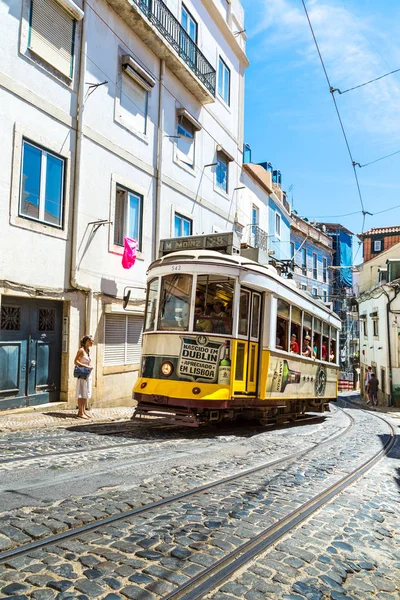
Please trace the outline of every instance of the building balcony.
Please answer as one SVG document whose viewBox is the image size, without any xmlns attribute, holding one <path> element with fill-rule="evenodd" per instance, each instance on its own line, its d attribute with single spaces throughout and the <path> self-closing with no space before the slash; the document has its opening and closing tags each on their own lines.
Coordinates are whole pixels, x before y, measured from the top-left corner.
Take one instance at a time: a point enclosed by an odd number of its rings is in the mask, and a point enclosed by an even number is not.
<svg viewBox="0 0 400 600">
<path fill-rule="evenodd" d="M 150 49 L 161 59 L 165 60 L 166 65 L 170 70 L 200 102 L 204 104 L 213 102 L 215 97 L 216 77 L 216 71 L 177 19 L 162 0 L 108 0 L 108 2 L 115 11 Z"/>
<path fill-rule="evenodd" d="M 269 260 L 268 253 L 268 234 L 257 225 L 247 224 L 243 230 L 243 235 L 241 243 L 241 254 L 261 264 L 268 264 Z"/>
</svg>

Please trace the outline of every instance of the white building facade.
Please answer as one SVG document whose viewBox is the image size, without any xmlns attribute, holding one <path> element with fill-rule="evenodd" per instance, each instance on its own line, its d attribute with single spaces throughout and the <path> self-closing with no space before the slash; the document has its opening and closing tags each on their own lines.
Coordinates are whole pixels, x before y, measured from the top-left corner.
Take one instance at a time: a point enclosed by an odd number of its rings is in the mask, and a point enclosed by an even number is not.
<svg viewBox="0 0 400 600">
<path fill-rule="evenodd" d="M 238 0 L 160 1 L 97 0 L 74 2 L 70 0 L 21 0 L 11 5 L 1 4 L 2 57 L 0 67 L 1 143 L 3 160 L 0 166 L 1 207 L 6 218 L 0 224 L 0 410 L 59 400 L 75 406 L 74 359 L 82 334 L 94 334 L 93 360 L 95 368 L 92 405 L 128 402 L 139 365 L 147 267 L 156 256 L 161 238 L 232 230 L 235 226 L 232 205 L 240 182 L 243 142 L 244 71 L 248 63 L 245 53 L 244 13 Z M 128 271 L 121 267 L 124 236 L 138 240 L 137 263 Z M 129 288 L 132 294 L 126 312 L 123 307 L 123 298 Z"/>
<path fill-rule="evenodd" d="M 369 366 L 371 366 L 379 381 L 378 402 L 385 406 L 400 406 L 400 244 L 396 244 L 389 249 L 359 266 L 359 283 L 360 295 L 358 302 L 360 325 L 360 382 L 361 394 L 365 398 L 365 390 L 364 379 Z"/>
</svg>

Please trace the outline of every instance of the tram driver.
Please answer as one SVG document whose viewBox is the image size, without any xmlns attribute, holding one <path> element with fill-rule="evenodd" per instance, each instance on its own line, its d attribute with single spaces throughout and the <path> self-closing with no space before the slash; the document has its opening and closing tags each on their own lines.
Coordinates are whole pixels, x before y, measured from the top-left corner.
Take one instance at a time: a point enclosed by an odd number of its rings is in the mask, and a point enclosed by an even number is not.
<svg viewBox="0 0 400 600">
<path fill-rule="evenodd" d="M 204 313 L 204 309 L 200 306 L 195 306 L 194 313 L 194 330 L 197 331 L 211 333 L 213 328 L 210 320 L 206 317 Z"/>
</svg>

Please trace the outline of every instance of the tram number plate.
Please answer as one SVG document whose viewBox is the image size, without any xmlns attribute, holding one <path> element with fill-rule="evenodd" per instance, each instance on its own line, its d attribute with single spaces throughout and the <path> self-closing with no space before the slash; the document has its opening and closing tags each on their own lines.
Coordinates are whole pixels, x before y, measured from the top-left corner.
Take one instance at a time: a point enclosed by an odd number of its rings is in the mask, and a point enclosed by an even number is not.
<svg viewBox="0 0 400 600">
<path fill-rule="evenodd" d="M 172 265 L 171 269 L 173 272 L 180 271 L 181 269 L 181 265 Z"/>
</svg>

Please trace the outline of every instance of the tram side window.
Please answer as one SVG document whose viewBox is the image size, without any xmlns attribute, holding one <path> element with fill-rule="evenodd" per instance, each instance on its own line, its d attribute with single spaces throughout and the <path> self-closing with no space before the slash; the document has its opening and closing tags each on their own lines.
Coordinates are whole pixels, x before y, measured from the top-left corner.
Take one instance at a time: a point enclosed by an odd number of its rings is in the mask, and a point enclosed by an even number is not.
<svg viewBox="0 0 400 600">
<path fill-rule="evenodd" d="M 301 346 L 301 310 L 294 306 L 292 306 L 291 321 L 290 334 L 291 332 L 291 340 L 290 351 L 299 355 Z"/>
<path fill-rule="evenodd" d="M 193 327 L 194 331 L 203 331 L 209 333 L 225 334 L 232 335 L 232 309 L 233 305 L 235 281 L 233 278 L 223 277 L 219 275 L 198 275 L 196 287 L 195 310 Z"/>
<path fill-rule="evenodd" d="M 314 358 L 319 359 L 326 360 L 326 350 L 324 359 L 323 354 L 321 347 L 321 330 L 322 324 L 321 320 L 314 317 L 313 322 L 313 329 L 314 333 L 313 340 L 313 354 Z"/>
<path fill-rule="evenodd" d="M 331 338 L 329 356 L 329 362 L 331 362 L 336 363 L 337 361 L 336 346 L 337 334 L 336 330 L 332 326 L 331 329 Z"/>
<path fill-rule="evenodd" d="M 328 361 L 329 355 L 329 326 L 328 324 L 323 322 L 322 327 L 322 360 L 324 360 Z"/>
<path fill-rule="evenodd" d="M 288 341 L 289 319 L 289 304 L 282 300 L 278 298 L 277 315 L 276 342 L 276 348 L 287 351 L 288 349 Z"/>
<path fill-rule="evenodd" d="M 161 285 L 160 302 L 158 322 L 158 329 L 163 330 L 188 330 L 189 312 L 192 284 L 192 276 L 188 275 L 174 274 L 163 276 Z"/>
<path fill-rule="evenodd" d="M 158 278 L 156 278 L 151 280 L 148 284 L 147 291 L 146 309 L 145 320 L 145 325 L 144 330 L 147 331 L 154 330 L 156 311 L 158 292 Z"/>
</svg>

